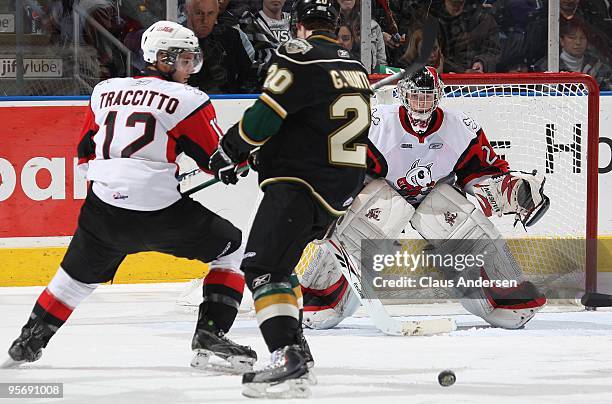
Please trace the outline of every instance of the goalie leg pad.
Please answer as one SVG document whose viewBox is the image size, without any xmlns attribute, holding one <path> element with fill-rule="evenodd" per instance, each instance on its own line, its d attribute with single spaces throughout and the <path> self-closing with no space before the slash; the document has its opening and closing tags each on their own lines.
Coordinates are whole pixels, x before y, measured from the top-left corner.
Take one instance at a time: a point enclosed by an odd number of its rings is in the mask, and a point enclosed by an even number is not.
<svg viewBox="0 0 612 404">
<path fill-rule="evenodd" d="M 488 218 L 452 186 L 445 184 L 441 184 L 435 188 L 421 203 L 411 221 L 413 228 L 434 246 L 439 254 L 462 254 L 481 255 L 485 260 L 484 270 L 488 278 L 494 280 L 514 280 L 521 281 L 523 277 L 520 267 L 512 255 L 506 242 L 502 239 L 500 234 Z M 480 267 L 475 266 L 464 271 L 463 276 L 480 278 Z"/>
<path fill-rule="evenodd" d="M 359 300 L 349 286 L 341 271 L 337 268 L 329 250 L 319 245 L 315 250 L 307 268 L 301 278 L 300 282 L 304 299 L 303 325 L 315 329 L 326 329 L 334 327 L 346 318 L 351 316 L 360 306 Z"/>
<path fill-rule="evenodd" d="M 546 299 L 530 282 L 525 281 L 519 265 L 513 256 L 506 242 L 488 218 L 452 186 L 445 184 L 440 184 L 422 202 L 411 220 L 414 229 L 432 244 L 438 254 L 480 254 L 484 262 L 484 267 L 474 266 L 458 272 L 452 268 L 443 268 L 444 275 L 452 279 L 462 277 L 466 279 L 507 280 L 516 281 L 518 286 L 511 288 L 466 288 L 461 291 L 465 297 L 461 302 L 467 310 L 495 326 L 506 328 L 519 328 L 532 318 L 545 303 Z"/>
<path fill-rule="evenodd" d="M 500 307 L 494 308 L 488 300 L 483 297 L 483 299 L 462 299 L 461 303 L 466 310 L 475 315 L 480 317 L 492 326 L 507 329 L 517 329 L 522 327 L 535 316 L 536 313 L 543 307 L 544 303 L 539 300 L 534 300 L 534 305 L 530 307 L 516 308 L 502 308 Z"/>
<path fill-rule="evenodd" d="M 368 240 L 385 239 L 397 239 L 409 223 L 415 211 L 414 207 L 409 203 L 383 179 L 376 179 L 368 184 L 355 199 L 348 211 L 338 222 L 335 235 L 343 244 L 347 251 L 352 257 L 359 258 L 361 254 L 361 245 L 362 239 L 366 244 Z"/>
</svg>

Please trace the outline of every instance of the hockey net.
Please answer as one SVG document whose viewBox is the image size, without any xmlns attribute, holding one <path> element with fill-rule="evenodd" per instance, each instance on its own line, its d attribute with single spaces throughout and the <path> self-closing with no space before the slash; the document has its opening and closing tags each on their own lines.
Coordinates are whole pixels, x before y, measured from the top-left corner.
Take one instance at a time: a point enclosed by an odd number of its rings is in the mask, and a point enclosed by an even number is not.
<svg viewBox="0 0 612 404">
<path fill-rule="evenodd" d="M 513 217 L 492 218 L 525 273 L 532 278 L 541 278 L 549 290 L 554 289 L 559 301 L 575 300 L 587 291 L 595 291 L 597 271 L 597 166 L 599 91 L 597 85 L 590 76 L 573 73 L 535 73 L 531 74 L 457 74 L 443 75 L 445 97 L 441 100 L 441 107 L 465 111 L 482 126 L 495 152 L 509 162 L 511 169 L 531 172 L 535 170 L 546 177 L 545 190 L 551 201 L 551 207 L 544 217 L 527 231 L 521 225 L 515 226 Z M 393 85 L 378 90 L 372 101 L 373 108 L 378 104 L 400 103 Z M 295 271 L 300 275 L 311 264 L 320 246 L 312 242 L 305 250 Z M 424 243 L 412 229 L 406 229 L 406 239 L 402 243 L 402 250 L 410 252 L 422 248 Z M 386 268 L 392 273 L 406 269 Z M 373 82 L 385 76 L 372 76 Z"/>
</svg>

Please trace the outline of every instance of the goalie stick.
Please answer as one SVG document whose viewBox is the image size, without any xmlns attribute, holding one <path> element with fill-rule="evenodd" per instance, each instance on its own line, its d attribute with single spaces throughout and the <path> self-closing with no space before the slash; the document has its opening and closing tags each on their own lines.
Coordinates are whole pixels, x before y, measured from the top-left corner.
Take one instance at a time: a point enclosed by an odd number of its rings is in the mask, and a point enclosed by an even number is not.
<svg viewBox="0 0 612 404">
<path fill-rule="evenodd" d="M 347 280 L 352 290 L 357 296 L 369 315 L 377 329 L 388 335 L 401 336 L 422 336 L 446 333 L 456 330 L 456 325 L 453 319 L 447 318 L 424 320 L 401 321 L 394 318 L 389 315 L 381 301 L 378 299 L 366 296 L 361 285 L 361 278 L 352 259 L 343 246 L 338 240 L 329 239 L 329 243 L 326 243 L 321 247 L 329 249 L 337 267 L 340 268 L 342 273 Z M 328 247 L 328 244 L 332 244 L 333 248 Z"/>
<path fill-rule="evenodd" d="M 423 39 L 421 43 L 421 49 L 418 56 L 413 63 L 401 71 L 385 78 L 372 85 L 372 89 L 375 91 L 386 85 L 409 76 L 424 66 L 427 62 L 434 48 L 435 42 L 438 35 L 439 24 L 437 19 L 432 16 L 428 16 L 425 22 L 423 32 Z"/>
</svg>

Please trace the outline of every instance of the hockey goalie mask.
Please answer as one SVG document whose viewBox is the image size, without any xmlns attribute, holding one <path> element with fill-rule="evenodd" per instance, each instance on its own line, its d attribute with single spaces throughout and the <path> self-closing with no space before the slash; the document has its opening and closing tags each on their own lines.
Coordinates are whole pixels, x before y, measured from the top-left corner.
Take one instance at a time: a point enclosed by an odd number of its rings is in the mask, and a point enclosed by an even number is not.
<svg viewBox="0 0 612 404">
<path fill-rule="evenodd" d="M 194 74 L 199 72 L 203 63 L 203 57 L 198 40 L 193 31 L 176 23 L 169 21 L 158 21 L 150 26 L 143 34 L 141 42 L 141 46 L 143 53 L 143 57 L 146 62 L 152 64 L 156 64 L 158 55 L 162 56 L 161 61 L 173 67 L 177 71 L 188 74 Z"/>
<path fill-rule="evenodd" d="M 438 105 L 443 93 L 443 84 L 438 75 L 437 71 L 432 67 L 425 67 L 404 80 L 400 80 L 397 85 L 398 95 L 407 112 L 409 122 L 415 132 L 420 133 L 424 133 L 427 129 L 433 113 Z"/>
</svg>

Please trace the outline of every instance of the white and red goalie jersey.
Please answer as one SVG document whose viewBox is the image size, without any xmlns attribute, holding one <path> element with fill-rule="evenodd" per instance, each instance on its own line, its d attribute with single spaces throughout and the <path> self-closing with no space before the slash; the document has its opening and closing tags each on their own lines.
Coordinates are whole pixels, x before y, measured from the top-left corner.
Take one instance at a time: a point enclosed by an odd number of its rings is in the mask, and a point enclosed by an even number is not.
<svg viewBox="0 0 612 404">
<path fill-rule="evenodd" d="M 207 170 L 209 157 L 217 147 L 221 131 L 217 125 L 215 111 L 207 94 L 187 85 L 165 80 L 158 76 L 143 76 L 130 78 L 114 78 L 99 83 L 93 90 L 88 112 L 78 147 L 79 168 L 86 171 L 86 178 L 93 182 L 92 191 L 106 203 L 123 208 L 142 211 L 158 210 L 169 206 L 181 198 L 178 188 L 176 157 L 182 152 L 193 158 L 201 169 Z"/>
<path fill-rule="evenodd" d="M 496 155 L 480 125 L 471 117 L 461 112 L 438 107 L 433 114 L 428 130 L 422 134 L 416 133 L 408 122 L 407 111 L 403 105 L 376 105 L 372 111 L 372 119 L 369 134 L 369 171 L 371 175 L 384 178 L 402 195 L 413 204 L 419 203 L 433 188 L 437 182 L 448 177 L 452 174 L 456 174 L 456 183 L 465 190 L 485 177 L 503 174 L 509 171 L 508 162 Z"/>
</svg>

